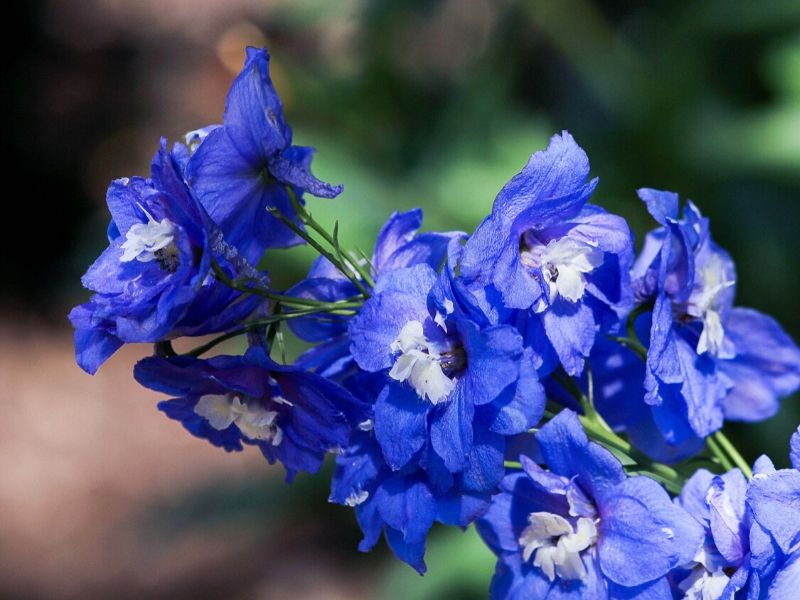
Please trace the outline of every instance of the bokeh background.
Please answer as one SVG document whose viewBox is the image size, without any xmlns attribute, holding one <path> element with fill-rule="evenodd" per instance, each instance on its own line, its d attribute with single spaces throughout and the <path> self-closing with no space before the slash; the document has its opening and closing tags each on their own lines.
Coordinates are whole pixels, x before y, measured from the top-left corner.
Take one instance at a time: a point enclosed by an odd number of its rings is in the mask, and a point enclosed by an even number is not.
<svg viewBox="0 0 800 600">
<path fill-rule="evenodd" d="M 435 531 L 429 547 L 429 575 L 422 579 L 379 549 L 366 557 L 355 552 L 359 536 L 351 511 L 327 504 L 326 477 L 299 477 L 294 487 L 283 486 L 281 469 L 268 467 L 254 452 L 227 455 L 190 436 L 155 410 L 158 395 L 138 389 L 130 377 L 131 365 L 148 347 L 126 347 L 93 379 L 74 367 L 66 312 L 87 297 L 78 278 L 105 244 L 104 191 L 111 178 L 145 173 L 160 135 L 175 140 L 188 130 L 220 120 L 227 87 L 241 65 L 245 45 L 268 45 L 273 56 L 272 73 L 299 144 L 316 146 L 315 174 L 346 187 L 337 201 L 310 200 L 313 213 L 326 224 L 338 218 L 344 244 L 369 249 L 378 227 L 392 210 L 425 207 L 427 227 L 472 230 L 489 209 L 495 193 L 553 133 L 568 128 L 586 150 L 601 181 L 595 199 L 628 218 L 639 239 L 652 224 L 634 193 L 641 185 L 676 190 L 695 200 L 712 221 L 715 239 L 733 254 L 739 269 L 738 302 L 776 315 L 795 339 L 800 338 L 798 255 L 800 215 L 800 6 L 796 0 L 672 0 L 668 2 L 445 0 L 56 0 L 19 3 L 5 23 L 14 28 L 13 50 L 5 55 L 2 95 L 5 247 L 0 262 L 0 598 L 138 598 L 484 598 L 494 561 L 469 532 Z M 800 398 L 791 398 L 776 418 L 756 426 L 728 428 L 749 460 L 765 451 L 785 465 L 787 438 L 800 420 Z M 273 279 L 286 285 L 303 274 L 310 256 L 301 250 L 271 256 Z"/>
</svg>

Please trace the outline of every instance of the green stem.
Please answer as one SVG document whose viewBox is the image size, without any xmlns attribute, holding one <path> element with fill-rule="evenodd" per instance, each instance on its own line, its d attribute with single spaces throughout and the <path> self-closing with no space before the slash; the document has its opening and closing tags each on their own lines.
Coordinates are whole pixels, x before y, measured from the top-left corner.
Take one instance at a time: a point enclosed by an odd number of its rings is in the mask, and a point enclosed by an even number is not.
<svg viewBox="0 0 800 600">
<path fill-rule="evenodd" d="M 368 270 L 363 268 L 360 264 L 342 251 L 338 239 L 338 222 L 335 224 L 333 236 L 314 219 L 309 211 L 301 204 L 294 191 L 290 186 L 286 187 L 291 203 L 303 222 L 319 235 L 333 248 L 337 256 L 338 261 L 332 263 L 336 265 L 344 272 L 344 269 L 351 269 L 358 273 L 369 286 L 373 287 L 374 283 Z"/>
<path fill-rule="evenodd" d="M 323 309 L 351 308 L 356 309 L 360 308 L 363 304 L 363 296 L 358 296 L 341 301 L 329 302 L 311 299 L 295 297 L 276 293 L 239 283 L 229 277 L 219 265 L 216 261 L 212 261 L 212 269 L 216 278 L 224 284 L 233 289 L 246 293 L 254 294 L 264 298 L 285 304 L 306 307 L 311 307 Z"/>
<path fill-rule="evenodd" d="M 714 441 L 725 451 L 735 464 L 745 475 L 748 479 L 752 479 L 752 471 L 749 465 L 730 441 L 721 430 L 719 430 L 713 434 Z"/>
<path fill-rule="evenodd" d="M 352 311 L 323 311 L 315 309 L 299 310 L 288 313 L 284 312 L 248 322 L 244 326 L 221 335 L 214 338 L 208 342 L 197 347 L 183 354 L 198 357 L 223 342 L 238 336 L 243 335 L 274 324 L 291 319 L 306 316 L 329 314 L 345 314 L 347 317 L 353 315 Z"/>
<path fill-rule="evenodd" d="M 639 340 L 629 337 L 613 336 L 609 336 L 612 340 L 617 342 L 634 352 L 643 360 L 646 361 L 647 355 L 647 350 Z"/>
<path fill-rule="evenodd" d="M 289 228 L 296 234 L 303 239 L 322 256 L 338 268 L 356 287 L 366 299 L 370 295 L 367 289 L 363 284 L 347 265 L 345 265 L 335 256 L 301 228 L 275 208 L 269 208 L 269 212 Z"/>
<path fill-rule="evenodd" d="M 706 438 L 706 443 L 712 455 L 718 460 L 724 471 L 728 471 L 734 468 L 733 464 L 725 453 L 722 448 L 717 442 L 714 436 L 710 436 Z"/>
</svg>

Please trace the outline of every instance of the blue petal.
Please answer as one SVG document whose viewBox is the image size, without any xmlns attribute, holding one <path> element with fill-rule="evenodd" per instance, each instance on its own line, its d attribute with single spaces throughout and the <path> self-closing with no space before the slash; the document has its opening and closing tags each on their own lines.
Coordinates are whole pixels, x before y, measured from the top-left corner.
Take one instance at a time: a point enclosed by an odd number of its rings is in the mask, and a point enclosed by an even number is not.
<svg viewBox="0 0 800 600">
<path fill-rule="evenodd" d="M 311 174 L 308 160 L 296 160 L 295 155 L 300 151 L 306 151 L 310 154 L 313 149 L 307 148 L 293 147 L 288 149 L 281 155 L 276 155 L 269 159 L 268 166 L 270 174 L 280 181 L 322 198 L 333 198 L 339 195 L 343 189 L 342 185 L 332 185 L 318 179 Z"/>
<path fill-rule="evenodd" d="M 433 495 L 426 483 L 419 479 L 396 475 L 386 479 L 380 486 L 376 492 L 376 500 L 380 514 L 388 526 L 401 532 L 404 541 L 409 544 L 416 544 L 424 541 L 434 521 L 436 509 L 436 503 Z"/>
<path fill-rule="evenodd" d="M 371 498 L 357 506 L 355 510 L 357 520 L 364 536 L 358 547 L 359 551 L 363 552 L 367 552 L 373 548 L 380 538 L 384 525 L 383 520 L 379 514 L 377 502 Z"/>
<path fill-rule="evenodd" d="M 463 487 L 467 490 L 482 493 L 492 493 L 502 480 L 505 471 L 504 464 L 504 436 L 477 428 L 474 433 L 473 443 L 468 458 L 467 464 L 463 474 Z"/>
<path fill-rule="evenodd" d="M 123 235 L 129 230 L 132 225 L 144 222 L 143 216 L 137 204 L 144 195 L 153 193 L 153 187 L 148 181 L 140 177 L 115 179 L 109 186 L 106 196 L 106 202 L 118 232 Z"/>
<path fill-rule="evenodd" d="M 705 469 L 698 469 L 684 485 L 677 500 L 678 504 L 691 515 L 700 523 L 706 522 L 710 520 L 710 512 L 706 497 L 715 475 Z"/>
<path fill-rule="evenodd" d="M 447 469 L 452 473 L 461 472 L 464 468 L 467 456 L 472 448 L 474 407 L 473 402 L 466 392 L 464 382 L 457 382 L 454 391 L 447 399 L 436 406 L 431 412 L 430 438 L 433 449 L 442 459 Z"/>
<path fill-rule="evenodd" d="M 740 470 L 736 469 L 720 477 L 715 477 L 707 494 L 707 500 L 710 516 L 710 528 L 718 551 L 731 565 L 740 565 L 749 549 L 747 526 L 745 519 L 745 497 L 747 482 Z"/>
<path fill-rule="evenodd" d="M 795 552 L 780 569 L 775 576 L 775 578 L 768 588 L 767 595 L 768 599 L 781 600 L 790 600 L 797 597 L 798 591 L 800 588 L 800 552 Z"/>
<path fill-rule="evenodd" d="M 83 328 L 76 325 L 74 336 L 74 343 L 77 363 L 83 370 L 90 374 L 95 374 L 101 365 L 109 358 L 122 346 L 123 342 L 103 329 Z M 70 314 L 70 319 L 74 322 L 78 318 L 77 314 L 85 310 L 84 304 L 75 308 Z"/>
<path fill-rule="evenodd" d="M 493 402 L 509 386 L 516 382 L 519 377 L 520 363 L 523 353 L 522 337 L 513 327 L 501 325 L 482 330 L 470 321 L 460 319 L 457 324 L 462 338 L 467 357 L 467 365 L 464 381 L 467 395 L 476 406 Z"/>
<path fill-rule="evenodd" d="M 437 503 L 436 520 L 446 525 L 464 527 L 473 522 L 485 513 L 489 506 L 489 496 L 485 494 L 466 493 L 458 492 L 452 492 L 442 496 L 437 496 Z"/>
<path fill-rule="evenodd" d="M 404 467 L 424 445 L 427 438 L 427 417 L 431 404 L 420 398 L 410 386 L 394 383 L 386 385 L 376 401 L 374 431 L 387 463 L 394 471 Z"/>
<path fill-rule="evenodd" d="M 248 48 L 246 60 L 243 68 L 232 84 L 227 98 L 224 116 L 224 124 L 238 153 L 251 164 L 259 162 L 291 144 L 291 131 L 284 119 L 282 104 L 269 76 L 269 55 L 265 49 Z M 212 132 L 205 140 L 198 150 L 198 153 L 209 140 Z"/>
<path fill-rule="evenodd" d="M 546 400 L 545 393 L 536 373 L 531 350 L 526 348 L 525 354 L 520 363 L 520 376 L 515 386 L 509 386 L 495 401 L 481 409 L 482 415 L 493 432 L 505 435 L 513 435 L 524 432 L 533 427 L 541 420 L 544 412 Z"/>
<path fill-rule="evenodd" d="M 542 314 L 542 320 L 546 333 L 567 373 L 572 376 L 579 375 L 583 369 L 585 358 L 589 356 L 596 334 L 594 317 L 591 309 L 583 302 L 572 303 L 559 298 L 551 307 Z"/>
<path fill-rule="evenodd" d="M 755 519 L 774 539 L 785 554 L 789 554 L 794 548 L 800 538 L 800 472 L 793 470 L 781 470 L 765 478 L 755 477 L 751 481 L 747 496 L 748 504 L 752 511 Z"/>
<path fill-rule="evenodd" d="M 791 437 L 790 442 L 790 460 L 792 465 L 795 470 L 800 470 L 800 428 L 800 426 Z"/>
<path fill-rule="evenodd" d="M 565 131 L 552 137 L 546 150 L 537 152 L 531 157 L 525 167 L 506 184 L 495 200 L 492 213 L 501 213 L 508 221 L 515 219 L 523 210 L 532 209 L 532 221 L 528 226 L 544 227 L 570 218 L 579 212 L 596 186 L 597 180 L 586 183 L 589 171 L 589 163 L 588 158 L 569 133 Z"/>
<path fill-rule="evenodd" d="M 678 218 L 679 200 L 678 193 L 647 188 L 642 188 L 636 191 L 639 196 L 646 204 L 648 211 L 659 224 L 666 225 L 668 220 L 674 220 Z"/>
<path fill-rule="evenodd" d="M 626 477 L 621 463 L 609 452 L 595 443 L 590 443 L 575 413 L 565 408 L 554 418 L 541 428 L 537 435 L 541 452 L 547 464 L 553 472 L 568 478 L 578 476 L 578 482 L 594 499 L 605 490 L 613 487 L 623 481 Z"/>
<path fill-rule="evenodd" d="M 375 483 L 383 467 L 383 462 L 379 447 L 367 433 L 360 433 L 358 443 L 354 443 L 336 458 L 336 466 L 332 480 L 329 501 L 344 505 L 351 498 L 365 491 L 370 494 L 374 493 Z"/>
<path fill-rule="evenodd" d="M 372 263 L 378 273 L 384 271 L 384 266 L 390 258 L 392 254 L 402 246 L 411 241 L 422 225 L 423 217 L 422 209 L 416 208 L 403 213 L 394 212 L 382 227 L 378 234 L 374 249 Z"/>
<path fill-rule="evenodd" d="M 752 309 L 734 308 L 728 312 L 724 325 L 726 335 L 735 345 L 736 355 L 732 360 L 720 360 L 717 365 L 734 383 L 724 401 L 725 418 L 736 420 L 757 421 L 771 417 L 778 411 L 780 399 L 793 393 L 800 387 L 800 350 L 774 319 Z"/>
<path fill-rule="evenodd" d="M 673 504 L 665 490 L 653 480 L 639 475 L 624 481 L 611 490 L 607 490 L 599 504 L 601 517 L 597 550 L 601 567 L 606 576 L 614 582 L 627 587 L 638 586 L 667 574 L 671 569 L 691 561 L 702 544 L 703 528 L 681 508 Z"/>
<path fill-rule="evenodd" d="M 388 544 L 397 557 L 411 566 L 421 575 L 424 575 L 427 569 L 424 559 L 425 545 L 424 540 L 416 543 L 410 543 L 405 540 L 402 533 L 392 528 L 385 528 L 385 536 Z"/>
<path fill-rule="evenodd" d="M 639 586 L 631 587 L 620 586 L 612 581 L 608 581 L 608 600 L 672 600 L 673 598 L 669 583 L 665 576 L 654 581 L 648 582 Z"/>
</svg>

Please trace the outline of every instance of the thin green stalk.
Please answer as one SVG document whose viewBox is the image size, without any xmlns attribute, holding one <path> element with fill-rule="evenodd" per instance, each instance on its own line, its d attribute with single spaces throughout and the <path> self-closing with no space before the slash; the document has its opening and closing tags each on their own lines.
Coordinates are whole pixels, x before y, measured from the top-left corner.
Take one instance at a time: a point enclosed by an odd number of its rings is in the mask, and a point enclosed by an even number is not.
<svg viewBox="0 0 800 600">
<path fill-rule="evenodd" d="M 357 309 L 363 305 L 363 296 L 357 296 L 352 299 L 331 302 L 297 297 L 280 294 L 257 288 L 248 286 L 237 282 L 229 277 L 215 261 L 212 264 L 212 268 L 217 279 L 227 286 L 244 293 L 251 293 L 284 304 L 324 309 L 331 308 L 341 308 L 345 309 L 350 308 Z"/>
<path fill-rule="evenodd" d="M 748 463 L 744 459 L 735 447 L 724 434 L 721 430 L 719 430 L 713 434 L 714 441 L 725 451 L 735 464 L 745 475 L 748 479 L 752 479 L 752 471 Z"/>
<path fill-rule="evenodd" d="M 734 468 L 734 465 L 717 442 L 713 435 L 706 438 L 706 443 L 711 453 L 719 462 L 723 469 L 723 470 L 728 471 Z"/>
<path fill-rule="evenodd" d="M 641 342 L 635 339 L 629 337 L 613 336 L 609 336 L 612 340 L 621 344 L 637 354 L 641 359 L 646 361 L 647 355 L 647 350 Z"/>
<path fill-rule="evenodd" d="M 276 314 L 249 322 L 244 326 L 220 335 L 205 343 L 183 354 L 191 356 L 199 356 L 210 350 L 219 344 L 235 337 L 249 333 L 270 325 L 291 319 L 307 316 L 330 314 L 341 314 L 345 311 L 322 311 L 315 309 L 303 310 Z M 349 316 L 354 313 L 351 311 L 345 315 Z"/>
<path fill-rule="evenodd" d="M 349 267 L 361 276 L 364 281 L 371 287 L 374 285 L 371 274 L 367 269 L 363 269 L 361 265 L 343 252 L 338 241 L 338 220 L 335 225 L 333 235 L 329 234 L 327 230 L 318 223 L 307 209 L 302 205 L 291 187 L 287 185 L 287 192 L 291 202 L 295 210 L 303 222 L 319 235 L 335 250 L 339 262 L 332 262 L 339 267 L 342 272 Z"/>
<path fill-rule="evenodd" d="M 361 292 L 364 297 L 369 297 L 369 293 L 367 289 L 363 284 L 351 271 L 347 266 L 341 263 L 336 256 L 322 246 L 321 244 L 279 211 L 273 207 L 267 210 L 300 237 L 306 241 L 312 248 L 338 268 L 356 287 Z"/>
</svg>

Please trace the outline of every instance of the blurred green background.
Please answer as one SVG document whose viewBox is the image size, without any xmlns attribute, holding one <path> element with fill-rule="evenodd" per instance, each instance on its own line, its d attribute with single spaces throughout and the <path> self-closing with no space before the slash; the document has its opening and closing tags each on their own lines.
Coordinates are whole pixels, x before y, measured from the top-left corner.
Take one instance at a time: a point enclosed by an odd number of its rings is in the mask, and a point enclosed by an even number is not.
<svg viewBox="0 0 800 600">
<path fill-rule="evenodd" d="M 6 228 L 24 232 L 19 244 L 0 256 L 0 340 L 13 355 L 32 328 L 46 341 L 30 347 L 31 367 L 46 347 L 60 349 L 50 360 L 70 362 L 68 332 L 64 317 L 70 306 L 87 298 L 78 277 L 105 245 L 105 189 L 110 178 L 144 173 L 160 136 L 177 139 L 186 131 L 220 120 L 227 88 L 242 62 L 244 45 L 268 45 L 273 58 L 272 73 L 299 144 L 316 146 L 315 174 L 346 188 L 336 201 L 310 200 L 311 212 L 325 224 L 338 219 L 343 243 L 369 250 L 378 227 L 392 211 L 423 206 L 427 228 L 474 230 L 500 188 L 552 134 L 567 128 L 587 152 L 600 183 L 593 200 L 628 218 L 639 240 L 652 224 L 634 192 L 643 186 L 674 190 L 694 200 L 711 219 L 714 238 L 733 255 L 738 267 L 738 303 L 775 315 L 795 339 L 800 338 L 798 261 L 800 214 L 800 5 L 797 1 L 677 0 L 666 2 L 459 0 L 170 0 L 56 0 L 23 4 L 12 21 L 21 34 L 3 76 L 4 154 L 8 177 L 28 192 L 8 194 Z M 426 579 L 389 559 L 383 548 L 368 558 L 355 553 L 359 533 L 350 512 L 326 504 L 325 477 L 303 479 L 286 489 L 276 472 L 257 461 L 236 464 L 240 478 L 227 478 L 224 461 L 208 458 L 202 442 L 186 439 L 185 455 L 218 462 L 190 480 L 163 485 L 152 498 L 140 491 L 114 523 L 138 540 L 134 554 L 119 554 L 125 570 L 99 558 L 106 546 L 86 545 L 85 570 L 103 570 L 102 576 L 71 572 L 74 586 L 58 583 L 67 563 L 55 561 L 45 575 L 16 566 L 0 572 L 2 597 L 142 597 L 483 598 L 493 562 L 470 533 L 434 532 Z M 764 452 L 786 465 L 787 439 L 800 420 L 797 398 L 787 399 L 779 416 L 756 426 L 728 427 L 748 460 Z M 180 576 L 136 561 L 157 547 L 164 561 L 174 560 L 175 539 L 191 548 L 210 543 L 209 527 L 236 547 L 208 567 L 182 553 Z M 273 254 L 270 266 L 276 283 L 288 285 L 304 273 L 311 256 L 305 249 Z M 48 388 L 29 389 L 34 372 L 21 370 L 15 384 L 37 407 L 42 393 L 51 405 L 68 402 L 57 377 Z M 0 564 L 32 540 L 33 530 L 13 529 L 0 548 Z M 185 434 L 166 423 L 150 473 L 170 455 L 171 437 Z M 81 439 L 88 457 L 114 441 L 88 426 Z M 136 427 L 162 427 L 152 394 L 130 391 L 149 403 Z M 45 471 L 30 483 L 32 496 L 45 479 L 52 484 L 37 497 L 53 498 L 52 517 L 59 489 Z M 69 367 L 75 403 L 95 384 Z M 18 492 L 7 479 L 0 500 L 24 514 Z M 296 587 L 322 563 L 330 573 L 301 594 Z M 41 446 L 29 444 L 16 459 L 22 471 Z M 121 389 L 109 382 L 99 403 L 115 403 Z M 112 375 L 123 386 L 132 357 Z M 126 441 L 128 454 L 140 451 L 135 436 Z M 117 505 L 105 500 L 97 510 L 106 515 Z M 107 465 L 111 479 L 123 469 Z M 2 377 L 11 382 L 9 361 Z"/>
</svg>

